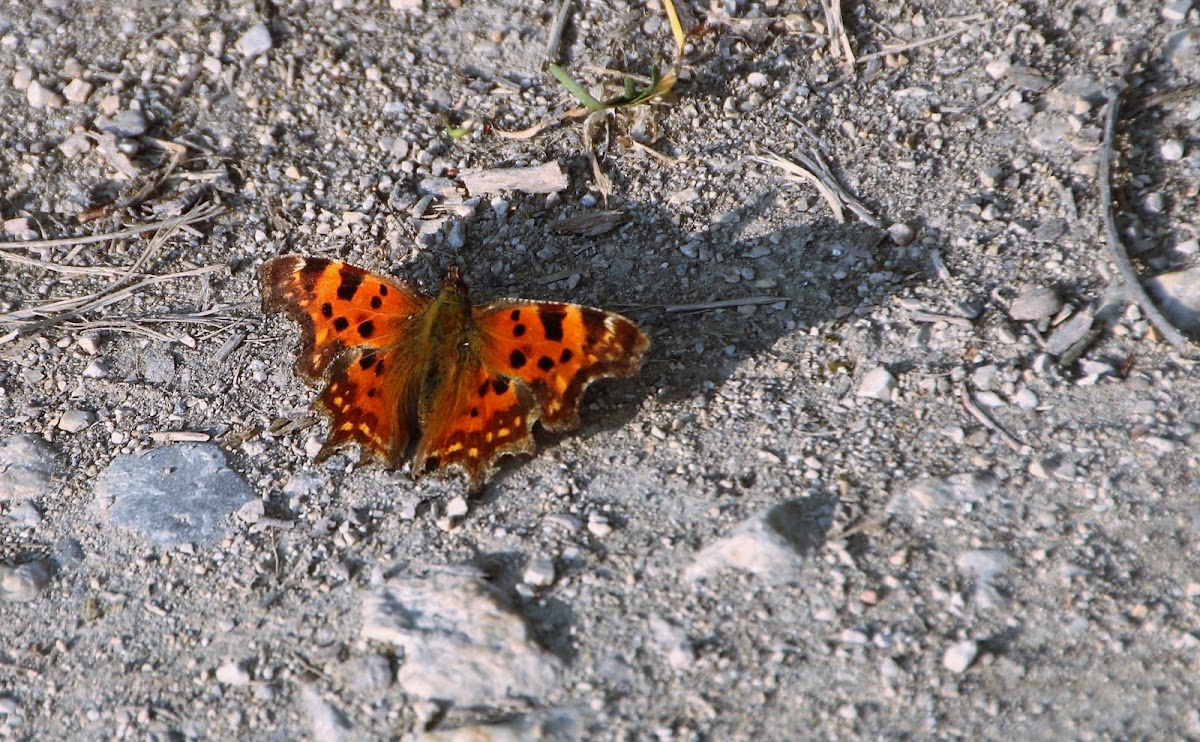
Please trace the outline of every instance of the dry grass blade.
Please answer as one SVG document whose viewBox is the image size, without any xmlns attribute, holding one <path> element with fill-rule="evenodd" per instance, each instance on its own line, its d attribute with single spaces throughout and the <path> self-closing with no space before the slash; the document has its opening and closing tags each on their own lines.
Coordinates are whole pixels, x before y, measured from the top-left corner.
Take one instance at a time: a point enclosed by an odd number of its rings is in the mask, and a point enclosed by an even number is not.
<svg viewBox="0 0 1200 742">
<path fill-rule="evenodd" d="M 608 115 L 607 110 L 593 111 L 585 120 L 582 134 L 583 148 L 587 151 L 592 170 L 595 183 L 602 196 L 603 200 L 606 205 L 612 192 L 612 182 L 604 173 L 600 167 L 594 144 L 594 133 Z"/>
<path fill-rule="evenodd" d="M 149 223 L 114 232 L 92 235 L 44 240 L 15 241 L 2 243 L 3 247 L 9 249 L 33 249 L 42 250 L 47 248 L 71 246 L 95 243 L 127 238 L 149 232 L 186 226 L 209 219 L 224 212 L 224 207 L 217 204 L 209 204 L 194 209 L 186 213 L 156 222 Z"/>
<path fill-rule="evenodd" d="M 745 306 L 754 306 L 789 301 L 789 297 L 769 296 L 758 296 L 689 304 L 669 305 L 663 307 L 666 312 L 673 313 L 707 311 L 719 309 L 734 308 Z"/>
<path fill-rule="evenodd" d="M 962 34 L 975 28 L 975 23 L 956 30 L 925 39 L 889 47 L 885 47 L 876 52 L 865 54 L 857 58 L 857 63 L 861 64 L 869 60 L 890 55 L 902 53 L 914 49 L 938 43 Z"/>
<path fill-rule="evenodd" d="M 851 67 L 857 62 L 842 21 L 842 15 L 841 0 L 821 0 L 822 9 L 824 13 L 829 34 L 836 48 L 840 48 L 842 56 Z"/>
<path fill-rule="evenodd" d="M 1130 296 L 1142 309 L 1147 318 L 1171 345 L 1178 346 L 1186 344 L 1187 340 L 1156 307 L 1143 287 L 1122 244 L 1116 227 L 1112 197 L 1112 162 L 1114 155 L 1114 142 L 1120 103 L 1120 89 L 1114 84 L 1105 91 L 1108 108 L 1106 118 L 1103 143 L 1100 153 L 1098 174 L 1102 216 L 1107 247 Z M 1122 73 L 1122 80 L 1132 63 L 1132 52 Z"/>
<path fill-rule="evenodd" d="M 565 112 L 549 119 L 544 120 L 522 130 L 514 131 L 509 131 L 493 128 L 493 132 L 501 138 L 517 140 L 529 139 L 537 135 L 546 129 L 568 120 L 585 117 L 592 112 L 585 107 L 579 107 Z"/>
<path fill-rule="evenodd" d="M 810 153 L 796 152 L 792 154 L 799 162 L 794 162 L 769 151 L 767 156 L 752 155 L 749 160 L 774 167 L 784 171 L 793 180 L 801 180 L 811 183 L 826 200 L 839 223 L 845 223 L 844 209 L 849 209 L 863 222 L 877 228 L 882 225 L 859 200 L 849 193 L 837 180 L 818 151 L 814 150 Z"/>
<path fill-rule="evenodd" d="M 118 280 L 106 289 L 83 296 L 53 300 L 30 308 L 18 310 L 0 315 L 0 327 L 11 327 L 18 331 L 37 329 L 55 325 L 85 313 L 98 310 L 129 298 L 150 286 L 187 277 L 204 275 L 226 269 L 224 265 L 206 266 L 164 275 L 150 276 L 139 282 L 130 284 L 150 255 L 154 254 L 177 232 L 193 222 L 208 218 L 221 211 L 220 207 L 202 207 L 182 215 L 124 232 L 136 234 L 154 229 L 158 230 L 138 260 L 118 274 Z M 36 245 L 43 245 L 49 242 L 72 244 L 77 241 L 64 242 L 55 240 L 30 243 Z M 90 241 L 113 238 L 113 234 L 93 237 Z"/>
<path fill-rule="evenodd" d="M 555 18 L 547 44 L 545 55 L 546 63 L 553 63 L 557 61 L 559 54 L 562 36 L 570 16 L 570 11 L 572 0 L 562 0 Z"/>
</svg>

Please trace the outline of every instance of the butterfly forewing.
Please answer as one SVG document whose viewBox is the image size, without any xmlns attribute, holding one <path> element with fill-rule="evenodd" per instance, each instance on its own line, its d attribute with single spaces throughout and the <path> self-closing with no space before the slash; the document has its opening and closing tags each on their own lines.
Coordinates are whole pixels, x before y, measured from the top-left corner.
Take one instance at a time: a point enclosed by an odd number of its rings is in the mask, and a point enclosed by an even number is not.
<svg viewBox="0 0 1200 742">
<path fill-rule="evenodd" d="M 644 333 L 631 321 L 617 314 L 594 308 L 571 304 L 514 300 L 500 300 L 476 308 L 474 317 L 477 334 L 475 342 L 484 365 L 495 372 L 518 378 L 531 389 L 538 402 L 542 424 L 549 429 L 564 430 L 578 426 L 579 406 L 585 389 L 594 380 L 607 377 L 628 377 L 638 372 L 641 356 L 650 344 Z"/>
</svg>

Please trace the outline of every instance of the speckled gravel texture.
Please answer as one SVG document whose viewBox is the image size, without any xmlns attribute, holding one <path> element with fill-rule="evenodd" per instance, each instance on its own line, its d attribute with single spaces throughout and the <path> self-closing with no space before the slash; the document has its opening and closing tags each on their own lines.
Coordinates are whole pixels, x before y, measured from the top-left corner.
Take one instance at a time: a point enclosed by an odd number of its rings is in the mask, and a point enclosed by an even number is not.
<svg viewBox="0 0 1200 742">
<path fill-rule="evenodd" d="M 47 0 L 0 9 L 0 329 L 0 736 L 28 739 L 420 738 L 461 727 L 547 739 L 656 740 L 1200 738 L 1200 384 L 1194 345 L 1171 348 L 1127 296 L 1105 250 L 1097 184 L 1107 88 L 1133 50 L 1115 146 L 1114 191 L 1120 236 L 1143 278 L 1178 274 L 1194 293 L 1200 162 L 1200 16 L 1190 2 L 849 2 L 844 24 L 857 65 L 835 54 L 819 3 L 690 4 L 684 79 L 653 110 L 612 114 L 595 145 L 614 190 L 607 202 L 596 187 L 577 121 L 519 140 L 501 138 L 578 104 L 542 67 L 558 3 L 378 1 L 103 4 Z M 359 467 L 353 454 L 312 463 L 327 425 L 306 412 L 316 392 L 293 373 L 296 326 L 259 312 L 256 266 L 285 252 L 333 255 L 434 288 L 448 265 L 460 264 L 475 296 L 567 300 L 625 312 L 653 339 L 641 375 L 590 389 L 579 432 L 540 436 L 538 455 L 508 464 L 479 497 L 466 499 L 462 480 Z M 485 608 L 525 622 L 537 686 L 479 695 L 503 700 L 467 708 L 405 688 L 404 649 L 364 630 L 364 606 L 389 585 L 459 569 Z M 216 545 L 161 546 L 107 517 L 93 486 L 115 457 L 167 445 L 211 442 L 259 499 L 226 516 Z M 593 91 L 618 92 L 597 67 L 645 74 L 672 46 L 660 5 L 574 2 L 559 61 Z M 840 223 L 815 188 L 749 156 L 815 151 L 879 224 L 849 212 Z M 529 166 L 558 162 L 570 184 L 557 194 L 467 193 L 461 171 Z M 224 210 L 152 244 L 153 233 L 92 242 L 10 243 L 111 233 L 216 204 Z M 68 317 L 47 303 L 116 289 L 121 299 Z M 559 222 L 615 210 L 595 236 Z"/>
</svg>

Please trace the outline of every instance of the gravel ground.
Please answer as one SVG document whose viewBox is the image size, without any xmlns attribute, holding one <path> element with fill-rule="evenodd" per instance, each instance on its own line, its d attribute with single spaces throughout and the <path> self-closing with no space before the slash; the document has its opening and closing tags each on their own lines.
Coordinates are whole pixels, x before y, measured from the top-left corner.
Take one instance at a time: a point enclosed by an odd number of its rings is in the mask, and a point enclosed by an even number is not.
<svg viewBox="0 0 1200 742">
<path fill-rule="evenodd" d="M 542 67 L 557 4 L 336 0 L 327 3 L 93 4 L 49 0 L 0 10 L 0 238 L 0 736 L 31 739 L 433 739 L 1200 738 L 1200 439 L 1194 345 L 1173 343 L 1119 273 L 1106 246 L 1101 199 L 1108 87 L 1123 85 L 1111 185 L 1121 245 L 1175 327 L 1199 331 L 1200 15 L 1191 0 L 849 3 L 844 21 L 851 64 L 817 3 L 736 2 L 684 7 L 689 36 L 683 79 L 654 107 L 610 113 L 593 142 L 612 195 L 599 188 L 576 120 L 523 139 L 503 138 L 578 104 Z M 287 252 L 336 256 L 434 288 L 448 265 L 459 264 L 476 297 L 517 296 L 601 305 L 639 321 L 653 341 L 639 377 L 596 384 L 577 433 L 540 437 L 538 455 L 508 464 L 479 497 L 466 498 L 463 480 L 358 466 L 353 454 L 313 463 L 327 425 L 306 411 L 316 392 L 292 372 L 298 328 L 259 311 L 256 267 Z M 671 58 L 671 31 L 660 6 L 573 2 L 559 60 L 593 91 L 617 88 L 597 67 L 647 74 L 655 58 Z M 815 152 L 858 206 L 838 215 L 810 183 L 758 158 L 796 161 Z M 560 167 L 566 187 L 493 190 L 470 179 L 478 169 Z"/>
</svg>

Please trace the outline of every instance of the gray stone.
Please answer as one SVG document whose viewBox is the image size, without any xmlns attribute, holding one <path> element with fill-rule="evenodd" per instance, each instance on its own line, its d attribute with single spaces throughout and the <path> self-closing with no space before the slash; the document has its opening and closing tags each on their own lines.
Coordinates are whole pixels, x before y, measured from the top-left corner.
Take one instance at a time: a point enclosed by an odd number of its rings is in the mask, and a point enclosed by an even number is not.
<svg viewBox="0 0 1200 742">
<path fill-rule="evenodd" d="M 147 129 L 147 123 L 143 114 L 136 110 L 123 110 L 110 118 L 101 116 L 96 119 L 95 126 L 97 130 L 117 136 L 129 138 L 141 136 Z"/>
<path fill-rule="evenodd" d="M 1175 326 L 1186 332 L 1200 331 L 1200 267 L 1194 267 L 1186 270 L 1162 274 L 1146 282 L 1146 288 L 1158 302 L 1162 311 Z"/>
<path fill-rule="evenodd" d="M 27 602 L 37 597 L 49 582 L 52 573 L 50 568 L 45 562 L 36 561 L 14 566 L 0 565 L 0 602 Z"/>
<path fill-rule="evenodd" d="M 1055 289 L 1048 287 L 1035 287 L 1024 291 L 1014 299 L 1009 309 L 1009 316 L 1015 321 L 1032 321 L 1055 315 L 1062 308 L 1063 304 Z"/>
<path fill-rule="evenodd" d="M 69 433 L 76 433 L 81 432 L 89 427 L 95 422 L 96 418 L 95 414 L 91 411 L 75 409 L 70 409 L 63 412 L 57 423 L 57 427 L 62 430 Z"/>
<path fill-rule="evenodd" d="M 52 476 L 61 471 L 61 466 L 53 450 L 41 437 L 31 434 L 19 434 L 0 440 L 0 500 L 15 500 L 32 498 L 44 494 L 50 486 Z"/>
<path fill-rule="evenodd" d="M 941 478 L 930 478 L 916 482 L 905 492 L 893 499 L 889 506 L 889 512 L 901 512 L 909 508 L 931 511 L 958 509 L 962 503 L 977 503 L 988 497 L 998 489 L 998 482 L 992 475 L 983 473 L 960 473 Z"/>
<path fill-rule="evenodd" d="M 713 576 L 727 568 L 748 572 L 770 584 L 793 582 L 797 577 L 806 553 L 819 544 L 828 525 L 828 516 L 813 511 L 807 500 L 795 500 L 781 503 L 761 512 L 736 526 L 731 533 L 699 551 L 684 572 L 685 580 L 694 581 Z"/>
<path fill-rule="evenodd" d="M 343 713 L 326 701 L 318 690 L 311 685 L 305 684 L 301 688 L 301 699 L 310 723 L 312 734 L 312 739 L 324 742 L 337 742 L 347 738 L 353 727 Z"/>
<path fill-rule="evenodd" d="M 95 502 L 106 514 L 111 524 L 136 530 L 149 542 L 166 547 L 188 543 L 206 547 L 219 541 L 226 533 L 226 520 L 246 502 L 254 498 L 254 492 L 238 474 L 227 467 L 223 453 L 216 445 L 187 443 L 154 449 L 146 453 L 118 457 L 98 477 L 95 484 Z"/>
<path fill-rule="evenodd" d="M 562 663 L 532 642 L 525 623 L 475 569 L 463 568 L 452 571 L 436 571 L 424 576 L 401 576 L 393 579 L 363 597 L 363 636 L 403 648 L 404 661 L 397 673 L 397 680 L 407 693 L 416 698 L 465 706 L 508 704 L 515 697 L 539 699 L 558 685 Z"/>
<path fill-rule="evenodd" d="M 1046 352 L 1059 357 L 1088 336 L 1094 322 L 1094 313 L 1089 309 L 1085 309 L 1076 313 L 1069 319 L 1056 327 L 1047 340 L 1046 345 Z"/>
</svg>

